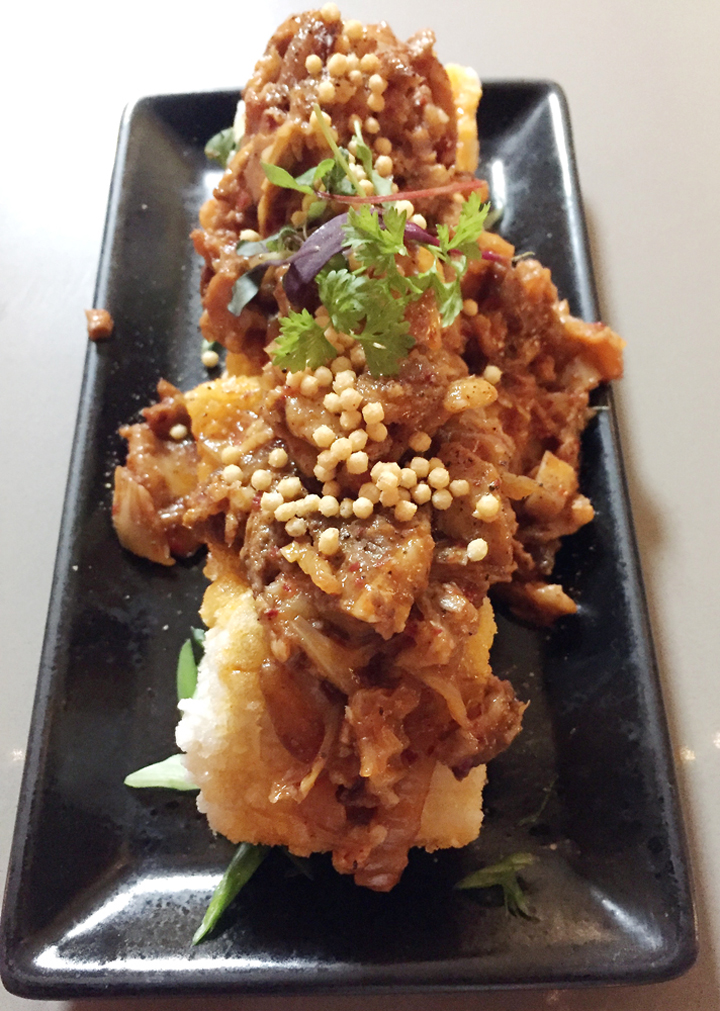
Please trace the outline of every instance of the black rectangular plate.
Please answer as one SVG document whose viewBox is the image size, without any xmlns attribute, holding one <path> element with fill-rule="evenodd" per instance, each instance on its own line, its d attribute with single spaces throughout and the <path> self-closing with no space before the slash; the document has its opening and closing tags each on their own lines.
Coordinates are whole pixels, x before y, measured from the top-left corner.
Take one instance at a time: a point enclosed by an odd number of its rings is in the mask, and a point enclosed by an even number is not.
<svg viewBox="0 0 720 1011">
<path fill-rule="evenodd" d="M 224 931 L 193 950 L 189 941 L 233 847 L 212 837 L 190 794 L 127 790 L 123 776 L 174 751 L 174 671 L 178 649 L 196 615 L 204 584 L 200 562 L 165 569 L 129 555 L 116 542 L 110 521 L 111 471 L 123 452 L 117 429 L 153 398 L 158 376 L 187 389 L 206 376 L 199 362 L 199 261 L 187 237 L 218 175 L 202 155 L 205 139 L 232 121 L 236 95 L 227 92 L 146 98 L 128 111 L 121 128 L 95 303 L 109 309 L 116 323 L 113 339 L 90 346 L 6 895 L 2 936 L 2 974 L 8 990 L 31 997 L 322 989 L 471 988 L 656 981 L 687 970 L 695 956 L 694 920 L 677 794 L 609 392 L 599 392 L 600 411 L 585 435 L 582 486 L 598 510 L 596 520 L 567 542 L 558 558 L 558 575 L 579 601 L 579 612 L 548 631 L 524 625 L 501 611 L 492 666 L 531 702 L 522 736 L 490 766 L 486 823 L 478 843 L 461 851 L 414 853 L 401 883 L 388 895 L 371 894 L 332 872 L 326 857 L 315 857 L 315 881 L 288 876 L 289 863 L 275 852 L 235 902 Z M 497 82 L 486 85 L 480 120 L 484 174 L 506 206 L 500 230 L 519 250 L 532 249 L 547 266 L 574 312 L 594 320 L 597 310 L 565 101 L 557 86 L 546 82 Z M 538 857 L 524 875 L 534 920 L 512 918 L 488 893 L 454 892 L 451 885 L 469 870 L 521 849 Z"/>
</svg>

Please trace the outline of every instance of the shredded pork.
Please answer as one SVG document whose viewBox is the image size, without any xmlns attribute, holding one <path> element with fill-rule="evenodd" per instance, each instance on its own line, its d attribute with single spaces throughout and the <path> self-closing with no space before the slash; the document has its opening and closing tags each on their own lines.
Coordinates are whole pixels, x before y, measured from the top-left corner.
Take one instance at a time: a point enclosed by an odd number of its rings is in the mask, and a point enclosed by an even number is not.
<svg viewBox="0 0 720 1011">
<path fill-rule="evenodd" d="M 592 520 L 593 508 L 577 487 L 580 435 L 589 418 L 588 395 L 598 383 L 620 376 L 622 342 L 609 328 L 573 319 L 544 268 L 534 259 L 514 260 L 514 247 L 486 231 L 463 282 L 464 311 L 446 328 L 430 293 L 407 310 L 414 346 L 394 376 L 374 376 L 359 363 L 352 379 L 358 405 L 381 405 L 381 436 L 366 439 L 367 469 L 358 474 L 339 462 L 331 480 L 323 480 L 317 429 L 328 427 L 334 440 L 346 439 L 349 429 L 325 399 L 332 387 L 298 382 L 272 364 L 265 349 L 278 336 L 278 316 L 290 311 L 279 268 L 269 266 L 257 297 L 236 316 L 228 307 L 234 283 L 249 265 L 236 247 L 245 228 L 267 235 L 303 211 L 303 194 L 269 184 L 260 160 L 299 174 L 329 154 L 311 114 L 325 81 L 333 83 L 332 98 L 324 101 L 340 144 L 351 143 L 354 116 L 391 152 L 398 189 L 428 189 L 467 176 L 467 108 L 458 112 L 458 71 L 450 78 L 435 56 L 430 31 L 401 44 L 385 24 L 352 31 L 328 14 L 313 12 L 289 19 L 277 30 L 245 91 L 246 135 L 192 237 L 204 261 L 202 334 L 228 348 L 227 373 L 185 394 L 161 381 L 158 403 L 144 411 L 144 421 L 121 430 L 128 441 L 127 463 L 117 470 L 114 521 L 124 546 L 164 565 L 207 544 L 213 593 L 202 610 L 215 642 L 201 670 L 201 701 L 186 702 L 179 735 L 212 825 L 236 841 L 283 843 L 299 854 L 331 849 L 336 868 L 367 887 L 385 891 L 397 883 L 412 845 L 461 845 L 480 829 L 477 791 L 460 802 L 478 806 L 464 830 L 438 799 L 471 780 L 482 788 L 482 766 L 509 745 L 520 729 L 524 705 L 487 664 L 495 628 L 487 593 L 494 587 L 521 616 L 546 623 L 576 608 L 551 575 L 560 538 Z M 353 512 L 376 464 L 397 467 L 393 494 L 376 500 L 370 516 Z M 457 221 L 458 202 L 445 195 L 416 202 L 429 223 Z M 347 70 L 339 79 L 311 72 L 315 55 L 326 69 L 335 53 L 348 58 L 360 77 Z M 446 497 L 424 499 L 416 490 L 433 467 Z M 370 67 L 384 82 L 382 107 L 367 87 Z M 418 272 L 421 252 L 411 248 L 403 269 Z M 206 717 L 215 705 L 218 709 L 215 744 Z M 428 437 L 426 450 L 411 448 L 419 432 Z M 255 741 L 253 758 L 236 761 Z M 233 712 L 233 733 L 220 729 Z M 247 700 L 234 711 L 232 692 Z"/>
</svg>

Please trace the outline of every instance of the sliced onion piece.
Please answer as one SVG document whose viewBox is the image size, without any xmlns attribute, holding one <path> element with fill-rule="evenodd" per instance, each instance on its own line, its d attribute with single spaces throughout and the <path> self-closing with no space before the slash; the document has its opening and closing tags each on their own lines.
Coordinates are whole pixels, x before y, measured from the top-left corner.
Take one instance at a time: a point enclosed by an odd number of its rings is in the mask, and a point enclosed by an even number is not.
<svg viewBox="0 0 720 1011">
<path fill-rule="evenodd" d="M 372 655 L 372 648 L 362 647 L 352 649 L 337 642 L 318 630 L 303 615 L 297 615 L 293 621 L 296 639 L 323 677 L 346 695 L 350 695 L 358 688 L 359 684 L 355 671 L 365 666 Z"/>
</svg>

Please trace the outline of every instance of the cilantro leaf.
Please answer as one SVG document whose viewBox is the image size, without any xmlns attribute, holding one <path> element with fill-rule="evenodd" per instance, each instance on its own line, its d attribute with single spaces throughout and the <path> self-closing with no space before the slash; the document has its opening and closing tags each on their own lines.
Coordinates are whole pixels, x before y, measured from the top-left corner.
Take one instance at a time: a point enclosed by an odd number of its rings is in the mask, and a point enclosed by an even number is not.
<svg viewBox="0 0 720 1011">
<path fill-rule="evenodd" d="M 438 305 L 444 327 L 450 326 L 461 312 L 462 306 L 461 280 L 466 270 L 468 259 L 479 258 L 481 254 L 478 244 L 478 239 L 483 230 L 489 207 L 480 203 L 480 195 L 475 191 L 463 205 L 457 225 L 452 235 L 447 225 L 439 225 L 437 229 L 438 247 L 426 246 L 437 259 L 451 265 L 452 275 L 451 280 L 443 280 L 438 272 L 436 264 L 424 273 L 407 279 L 407 283 L 415 290 L 422 291 L 432 288 Z"/>
<path fill-rule="evenodd" d="M 237 146 L 233 126 L 220 131 L 211 137 L 206 144 L 204 151 L 207 158 L 217 162 L 225 169 L 230 158 L 235 153 Z"/>
<path fill-rule="evenodd" d="M 200 789 L 190 781 L 187 771 L 181 761 L 182 756 L 178 753 L 160 762 L 154 763 L 129 774 L 124 780 L 125 785 L 134 788 L 166 788 L 186 791 Z"/>
<path fill-rule="evenodd" d="M 405 242 L 406 213 L 389 206 L 382 213 L 366 204 L 349 208 L 346 223 L 342 225 L 345 247 L 351 250 L 360 267 L 352 272 L 342 264 L 327 264 L 316 276 L 319 295 L 336 330 L 354 337 L 364 349 L 368 371 L 374 376 L 398 374 L 401 360 L 415 344 L 405 317 L 407 306 L 428 290 L 432 290 L 444 327 L 450 326 L 462 310 L 461 279 L 466 269 L 468 258 L 481 255 L 477 243 L 488 208 L 481 205 L 479 195 L 473 193 L 463 206 L 453 235 L 446 225 L 438 228 L 438 246 L 427 245 L 435 258 L 429 270 L 419 274 L 405 276 L 396 260 L 408 254 Z M 308 310 L 280 319 L 281 331 L 273 358 L 277 366 L 298 370 L 307 367 L 316 368 L 337 355 Z M 372 153 L 356 128 L 356 154 L 368 175 L 372 168 Z M 336 154 L 336 164 L 325 180 L 340 166 L 349 170 L 344 157 L 330 136 L 328 140 Z M 449 280 L 445 280 L 438 269 L 438 260 L 450 266 Z"/>
<path fill-rule="evenodd" d="M 318 288 L 321 299 L 327 309 L 334 328 L 355 338 L 365 350 L 367 366 L 372 376 L 397 374 L 401 358 L 405 357 L 416 341 L 408 334 L 409 326 L 404 317 L 409 298 L 393 293 L 387 278 L 371 278 L 361 270 L 352 272 L 347 269 L 323 271 L 318 277 Z"/>
<path fill-rule="evenodd" d="M 463 204 L 457 225 L 451 238 L 448 225 L 438 225 L 437 234 L 440 245 L 440 254 L 443 259 L 448 259 L 450 252 L 457 252 L 470 259 L 478 259 L 481 255 L 477 241 L 483 230 L 490 206 L 486 204 L 481 206 L 479 192 L 473 192 Z"/>
<path fill-rule="evenodd" d="M 490 866 L 481 869 L 470 874 L 455 884 L 454 889 L 490 888 L 498 886 L 502 889 L 505 907 L 508 913 L 522 916 L 529 919 L 532 917 L 528 907 L 522 887 L 517 876 L 518 872 L 535 861 L 535 857 L 528 853 L 514 853 Z"/>
<path fill-rule="evenodd" d="M 441 316 L 443 327 L 449 327 L 462 310 L 463 302 L 459 279 L 447 282 L 442 281 L 436 269 L 429 271 L 432 281 L 432 286 Z"/>
<path fill-rule="evenodd" d="M 395 297 L 386 285 L 374 285 L 363 331 L 353 335 L 363 348 L 368 369 L 372 376 L 385 375 L 394 375 L 398 373 L 401 359 L 405 358 L 416 342 L 409 332 L 409 324 L 404 318 L 408 300 L 400 297 Z"/>
<path fill-rule="evenodd" d="M 367 312 L 368 290 L 371 281 L 365 274 L 350 272 L 347 268 L 325 270 L 317 276 L 318 290 L 321 301 L 328 311 L 333 327 L 340 332 L 349 333 L 358 327 Z"/>
<path fill-rule="evenodd" d="M 406 255 L 407 251 L 404 242 L 404 234 L 406 214 L 391 208 L 384 212 L 382 217 L 368 205 L 361 205 L 357 210 L 351 207 L 348 212 L 348 220 L 344 228 L 347 242 L 362 265 L 375 271 L 399 277 L 395 259 L 396 255 Z"/>
<path fill-rule="evenodd" d="M 192 944 L 196 945 L 214 928 L 222 915 L 245 884 L 249 881 L 264 859 L 270 847 L 265 846 L 241 843 L 235 853 L 228 867 L 214 892 L 202 921 L 192 939 Z"/>
<path fill-rule="evenodd" d="M 399 329 L 394 333 L 384 332 L 380 334 L 364 332 L 355 337 L 364 349 L 368 370 L 372 376 L 398 375 L 401 358 L 405 358 L 415 343 L 414 338 L 405 330 Z"/>
<path fill-rule="evenodd" d="M 324 332 L 306 308 L 300 312 L 292 312 L 287 316 L 279 318 L 281 334 L 275 341 L 276 349 L 273 355 L 273 363 L 280 368 L 299 371 L 307 367 L 315 369 L 337 356 L 337 351 L 324 336 Z"/>
</svg>

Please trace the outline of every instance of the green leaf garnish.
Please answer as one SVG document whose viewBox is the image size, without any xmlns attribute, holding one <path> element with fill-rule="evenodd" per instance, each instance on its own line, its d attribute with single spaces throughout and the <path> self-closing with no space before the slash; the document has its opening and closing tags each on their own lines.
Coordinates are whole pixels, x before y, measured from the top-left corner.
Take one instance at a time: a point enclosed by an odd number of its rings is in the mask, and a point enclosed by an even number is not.
<svg viewBox="0 0 720 1011">
<path fill-rule="evenodd" d="M 176 754 L 160 762 L 149 765 L 129 774 L 124 780 L 125 785 L 134 788 L 166 788 L 184 791 L 195 790 L 199 789 L 190 779 L 187 772 L 181 761 L 182 755 Z"/>
<path fill-rule="evenodd" d="M 324 118 L 320 106 L 316 103 L 314 107 L 315 117 L 323 136 L 333 153 L 335 160 L 351 186 L 353 191 L 358 195 L 363 195 L 363 192 L 355 175 L 351 172 L 347 156 L 347 152 L 343 149 L 339 148 Z M 330 192 L 340 192 L 337 188 Z"/>
<path fill-rule="evenodd" d="M 348 196 L 356 194 L 355 185 L 357 181 L 353 175 L 350 179 L 341 163 L 334 161 L 332 168 L 325 178 L 324 183 L 327 191 L 332 194 L 336 194 Z M 338 151 L 349 170 L 349 152 L 343 147 L 338 147 Z"/>
<path fill-rule="evenodd" d="M 205 154 L 208 159 L 218 162 L 225 169 L 230 158 L 236 151 L 237 145 L 233 127 L 224 129 L 212 136 L 205 146 Z"/>
<path fill-rule="evenodd" d="M 369 309 L 363 331 L 354 335 L 363 348 L 368 369 L 372 376 L 387 375 L 394 375 L 398 373 L 401 359 L 405 358 L 416 342 L 409 332 L 409 325 L 404 318 L 406 302 L 393 294 L 388 288 L 378 287 L 374 294 L 373 302 Z"/>
<path fill-rule="evenodd" d="M 377 195 L 389 195 L 392 191 L 392 177 L 381 177 L 374 168 L 372 153 L 370 149 L 363 138 L 359 123 L 355 121 L 355 134 L 356 144 L 355 155 L 360 161 L 368 178 L 372 183 Z"/>
<path fill-rule="evenodd" d="M 274 261 L 295 251 L 302 245 L 303 239 L 300 233 L 290 225 L 284 225 L 280 230 L 264 239 L 239 241 L 236 246 L 236 252 L 247 258 L 257 257 L 261 256 Z"/>
<path fill-rule="evenodd" d="M 447 282 L 442 281 L 436 269 L 432 268 L 428 273 L 444 326 L 449 326 L 461 312 L 463 301 L 459 280 Z"/>
<path fill-rule="evenodd" d="M 192 642 L 189 638 L 181 647 L 178 658 L 176 677 L 178 699 L 180 700 L 192 697 L 196 689 L 198 672 Z"/>
<path fill-rule="evenodd" d="M 361 270 L 352 272 L 345 268 L 322 272 L 318 277 L 318 290 L 322 301 L 328 310 L 332 324 L 339 331 L 352 335 L 364 349 L 368 368 L 372 375 L 395 375 L 399 370 L 400 360 L 405 357 L 415 342 L 409 334 L 409 325 L 404 318 L 408 299 L 395 294 L 391 288 L 393 281 L 402 280 L 401 275 L 381 278 L 370 277 Z"/>
<path fill-rule="evenodd" d="M 276 165 L 261 161 L 261 166 L 268 180 L 274 185 L 283 188 L 295 190 L 304 194 L 313 194 L 313 186 L 295 179 L 284 169 Z"/>
<path fill-rule="evenodd" d="M 484 228 L 484 224 L 489 210 L 490 204 L 481 205 L 481 198 L 479 192 L 475 191 L 470 194 L 462 206 L 458 222 L 452 236 L 450 236 L 448 225 L 439 225 L 437 229 L 437 236 L 440 243 L 440 256 L 446 260 L 451 252 L 459 253 L 470 259 L 477 259 L 482 255 L 478 245 L 478 240 Z"/>
<path fill-rule="evenodd" d="M 283 258 L 296 251 L 302 243 L 301 235 L 290 226 L 284 226 L 278 232 L 263 240 L 245 240 L 237 243 L 236 250 L 239 254 L 247 258 L 262 257 L 264 261 L 257 263 L 238 277 L 233 285 L 228 310 L 238 317 L 257 294 L 260 289 L 263 277 L 268 265 L 268 261 L 277 261 L 278 257 Z"/>
<path fill-rule="evenodd" d="M 304 173 L 295 178 L 295 182 L 302 185 L 307 185 L 316 190 L 320 183 L 332 170 L 336 163 L 334 158 L 328 158 L 323 160 L 316 166 L 310 168 Z"/>
<path fill-rule="evenodd" d="M 356 209 L 351 207 L 348 212 L 348 221 L 343 230 L 348 243 L 357 258 L 365 268 L 390 275 L 394 278 L 400 277 L 395 260 L 396 255 L 406 255 L 407 251 L 404 242 L 404 232 L 406 220 L 405 212 L 399 212 L 394 208 L 387 209 L 382 217 L 367 204 Z"/>
<path fill-rule="evenodd" d="M 281 334 L 275 341 L 276 349 L 273 355 L 274 364 L 281 368 L 299 372 L 307 367 L 315 369 L 337 356 L 337 351 L 324 336 L 324 332 L 306 308 L 299 312 L 292 312 L 288 315 L 279 319 Z"/>
<path fill-rule="evenodd" d="M 204 654 L 206 633 L 205 629 L 191 627 L 190 632 L 190 637 L 192 641 L 196 662 L 199 663 Z"/>
<path fill-rule="evenodd" d="M 249 258 L 254 256 L 263 255 L 268 252 L 268 247 L 267 240 L 245 240 L 237 243 L 236 250 L 241 256 Z"/>
<path fill-rule="evenodd" d="M 192 627 L 190 637 L 183 645 L 179 653 L 176 676 L 178 699 L 191 698 L 194 694 L 197 685 L 198 667 L 204 653 L 205 630 Z"/>
<path fill-rule="evenodd" d="M 248 271 L 238 277 L 233 286 L 231 299 L 228 305 L 228 310 L 238 317 L 244 308 L 257 294 L 260 288 L 264 274 L 267 269 L 267 265 L 262 263 Z"/>
<path fill-rule="evenodd" d="M 426 272 L 406 275 L 399 269 L 398 258 L 407 255 L 405 240 L 406 213 L 389 206 L 381 213 L 366 204 L 349 208 L 347 222 L 343 227 L 346 243 L 361 266 L 351 272 L 344 259 L 330 263 L 317 275 L 318 293 L 335 329 L 352 337 L 364 348 L 368 371 L 374 376 L 397 374 L 402 360 L 415 344 L 405 317 L 408 305 L 432 290 L 444 328 L 450 326 L 462 310 L 461 280 L 469 259 L 481 256 L 478 242 L 489 207 L 481 205 L 479 194 L 473 193 L 464 204 L 453 234 L 446 225 L 438 228 L 438 245 L 425 245 L 436 259 Z M 280 321 L 282 333 L 272 360 L 281 368 L 315 368 L 335 357 L 336 353 L 310 314 L 305 309 L 301 314 L 293 311 Z M 364 166 L 373 166 L 371 153 L 358 130 L 357 153 Z M 444 264 L 444 279 L 438 264 Z"/>
<path fill-rule="evenodd" d="M 318 290 L 321 301 L 328 311 L 333 328 L 348 334 L 358 327 L 367 312 L 367 305 L 374 282 L 363 272 L 350 272 L 345 265 L 339 269 L 324 270 L 317 276 Z"/>
<path fill-rule="evenodd" d="M 317 192 L 322 182 L 328 193 L 336 194 L 351 195 L 355 192 L 348 176 L 349 168 L 347 149 L 334 145 L 340 160 L 335 157 L 322 160 L 317 166 L 313 166 L 297 177 L 292 177 L 290 173 L 278 166 L 263 162 L 261 164 L 266 176 L 273 185 L 311 195 Z M 314 217 L 318 217 L 327 206 L 324 201 L 318 201 L 320 207 L 314 211 Z"/>
<path fill-rule="evenodd" d="M 270 847 L 260 846 L 241 842 L 226 871 L 212 896 L 206 912 L 200 925 L 193 936 L 192 944 L 197 945 L 216 925 L 222 915 L 242 888 L 247 883 L 263 861 Z"/>
<path fill-rule="evenodd" d="M 530 853 L 515 853 L 492 865 L 471 873 L 454 885 L 454 889 L 484 889 L 498 886 L 502 889 L 505 907 L 507 912 L 513 915 L 520 915 L 526 918 L 533 918 L 527 905 L 524 893 L 517 876 L 519 871 L 533 863 L 536 858 Z"/>
<path fill-rule="evenodd" d="M 263 241 L 268 252 L 278 253 L 281 256 L 289 255 L 298 250 L 302 244 L 303 238 L 301 234 L 294 228 L 290 225 L 284 225 L 280 230 L 267 238 Z"/>
</svg>

